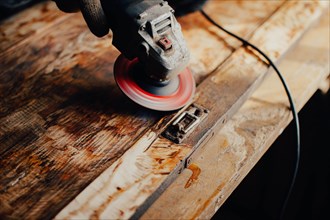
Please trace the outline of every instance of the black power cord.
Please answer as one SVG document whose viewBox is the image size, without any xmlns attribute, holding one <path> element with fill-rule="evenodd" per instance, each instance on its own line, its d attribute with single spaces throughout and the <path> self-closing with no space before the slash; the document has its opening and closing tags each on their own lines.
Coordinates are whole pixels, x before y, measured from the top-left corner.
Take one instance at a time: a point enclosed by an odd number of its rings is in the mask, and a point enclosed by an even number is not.
<svg viewBox="0 0 330 220">
<path fill-rule="evenodd" d="M 287 206 L 288 201 L 292 192 L 296 179 L 299 167 L 300 155 L 300 130 L 298 114 L 296 110 L 295 105 L 288 86 L 283 76 L 280 72 L 276 66 L 268 56 L 262 51 L 257 47 L 252 44 L 246 40 L 225 29 L 216 22 L 206 13 L 205 13 L 203 9 L 199 10 L 203 16 L 210 22 L 217 27 L 228 34 L 239 40 L 244 44 L 242 45 L 248 46 L 252 48 L 259 53 L 267 60 L 269 64 L 275 71 L 280 79 L 282 83 L 288 98 L 293 117 L 296 127 L 296 136 L 297 140 L 296 141 L 297 146 L 296 147 L 296 161 L 294 171 L 288 192 L 287 193 L 284 201 L 282 205 L 280 214 L 279 219 L 283 219 L 284 214 Z"/>
</svg>

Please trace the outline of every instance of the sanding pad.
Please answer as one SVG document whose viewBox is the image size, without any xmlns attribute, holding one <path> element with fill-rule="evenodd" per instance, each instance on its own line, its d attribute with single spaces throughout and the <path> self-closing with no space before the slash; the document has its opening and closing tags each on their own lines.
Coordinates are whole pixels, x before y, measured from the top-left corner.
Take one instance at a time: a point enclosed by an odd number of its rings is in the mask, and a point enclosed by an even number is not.
<svg viewBox="0 0 330 220">
<path fill-rule="evenodd" d="M 181 108 L 191 101 L 195 91 L 195 82 L 192 74 L 188 68 L 184 69 L 177 77 L 176 79 L 171 79 L 171 83 L 167 85 L 158 87 L 154 85 L 149 86 L 154 88 L 152 90 L 148 89 L 144 86 L 137 82 L 137 80 L 139 77 L 138 72 L 131 71 L 138 63 L 138 59 L 129 60 L 122 55 L 120 55 L 117 59 L 114 66 L 114 76 L 117 83 L 120 88 L 130 99 L 139 104 L 147 108 L 155 110 L 164 111 L 169 111 L 176 110 Z"/>
</svg>

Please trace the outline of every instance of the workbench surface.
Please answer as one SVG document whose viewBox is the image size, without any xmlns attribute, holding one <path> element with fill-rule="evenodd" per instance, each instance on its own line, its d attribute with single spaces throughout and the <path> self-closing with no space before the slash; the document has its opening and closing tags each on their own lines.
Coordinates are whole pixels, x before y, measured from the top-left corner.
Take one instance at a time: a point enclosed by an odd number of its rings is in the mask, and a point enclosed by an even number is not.
<svg viewBox="0 0 330 220">
<path fill-rule="evenodd" d="M 2 22 L 0 29 L 0 217 L 10 218 L 57 219 L 85 218 L 120 219 L 132 218 L 153 219 L 178 219 L 211 218 L 291 120 L 287 99 L 281 84 L 262 57 L 212 25 L 198 12 L 178 18 L 191 52 L 190 68 L 198 85 L 193 104 L 207 109 L 206 118 L 179 145 L 161 136 L 162 131 L 185 109 L 174 112 L 160 112 L 148 110 L 133 103 L 121 93 L 114 80 L 112 71 L 114 62 L 119 53 L 111 44 L 111 36 L 96 38 L 89 31 L 80 14 L 65 14 L 59 11 L 53 2 L 45 1 Z M 246 1 L 211 1 L 205 5 L 205 11 L 225 27 L 255 44 L 279 64 L 292 91 L 298 109 L 302 108 L 312 95 L 329 76 L 329 5 L 326 1 L 259 1 L 253 3 Z"/>
</svg>

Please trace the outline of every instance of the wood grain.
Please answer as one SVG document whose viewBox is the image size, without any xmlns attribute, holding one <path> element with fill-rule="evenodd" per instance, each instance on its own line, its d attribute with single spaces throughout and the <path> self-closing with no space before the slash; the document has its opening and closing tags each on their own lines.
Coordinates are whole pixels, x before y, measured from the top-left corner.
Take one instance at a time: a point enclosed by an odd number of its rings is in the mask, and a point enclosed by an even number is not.
<svg viewBox="0 0 330 220">
<path fill-rule="evenodd" d="M 59 11 L 54 3 L 55 2 L 48 1 L 46 2 L 37 4 L 33 10 L 25 10 L 18 14 L 11 17 L 4 21 L 0 22 L 0 50 L 2 54 L 8 49 L 12 48 L 12 49 L 16 48 L 20 45 L 29 42 L 30 38 L 38 34 L 42 34 L 45 30 L 57 25 L 57 24 L 71 16 L 70 14 L 63 14 L 63 12 Z"/>
<path fill-rule="evenodd" d="M 110 38 L 99 39 L 93 36 L 81 21 L 79 15 L 74 15 L 76 19 L 71 19 L 58 25 L 43 36 L 36 36 L 30 40 L 28 44 L 5 59 L 1 59 L 0 88 L 1 93 L 0 110 L 0 155 L 1 178 L 0 191 L 1 211 L 2 215 L 15 218 L 49 218 L 53 216 L 106 168 L 116 160 L 127 149 L 143 131 L 155 122 L 162 114 L 145 110 L 132 103 L 123 96 L 114 82 L 112 73 L 113 63 L 118 53 L 110 44 Z"/>
<path fill-rule="evenodd" d="M 163 118 L 164 113 L 149 111 L 134 104 L 121 94 L 113 79 L 112 70 L 114 61 L 119 52 L 110 45 L 111 36 L 99 39 L 93 36 L 82 21 L 80 14 L 56 16 L 53 6 L 47 4 L 47 6 L 39 6 L 28 11 L 18 15 L 17 29 L 24 31 L 23 35 L 15 34 L 15 18 L 4 22 L 0 27 L 14 27 L 6 34 L 9 47 L 3 47 L 0 62 L 0 169 L 0 214 L 6 218 L 21 218 L 48 219 L 54 216 L 107 168 L 111 169 L 121 163 L 121 157 L 137 140 L 150 135 L 150 130 L 156 133 L 168 123 L 170 116 Z M 169 149 L 164 148 L 163 153 L 156 148 L 150 149 L 148 158 L 160 161 L 154 172 L 168 179 L 167 175 L 189 151 L 176 145 Z M 266 12 L 259 17 L 253 27 L 257 27 L 279 7 L 280 3 L 276 2 L 268 6 Z M 44 13 L 43 7 L 51 7 L 49 14 L 43 15 L 48 19 L 35 21 L 34 13 Z M 143 193 L 142 197 L 137 199 L 138 205 L 153 192 L 154 188 L 149 191 L 137 191 L 136 194 Z M 124 158 L 134 158 L 130 152 L 139 152 L 135 146 Z M 169 146 L 169 142 L 161 141 L 160 146 Z M 141 177 L 135 173 L 133 168 L 130 177 Z M 217 60 L 215 66 L 219 65 L 224 60 Z M 99 215 L 107 208 L 107 202 L 102 209 Z M 196 50 L 192 49 L 192 54 L 201 53 Z M 124 176 L 127 171 L 121 167 Z M 200 45 L 201 51 L 208 53 Z M 36 26 L 27 25 L 36 22 Z M 167 159 L 159 158 L 165 155 Z M 220 35 L 217 40 L 222 41 Z M 153 175 L 149 175 L 153 182 Z M 126 195 L 131 195 L 129 190 Z M 124 164 L 130 160 L 126 159 Z M 165 161 L 168 165 L 164 166 Z"/>
<path fill-rule="evenodd" d="M 266 64 L 246 48 L 240 48 L 232 54 L 223 65 L 199 85 L 195 102 L 211 110 L 207 118 L 185 142 L 179 145 L 174 144 L 163 138 L 158 136 L 163 127 L 159 126 L 149 131 L 132 147 L 122 156 L 122 163 L 114 163 L 106 170 L 81 193 L 64 209 L 56 217 L 57 219 L 80 218 L 139 218 L 161 193 L 173 180 L 178 174 L 186 162 L 187 157 L 202 144 L 205 139 L 217 128 L 240 107 L 262 80 L 268 69 Z M 268 21 L 272 24 L 273 34 L 268 34 L 256 44 L 263 48 L 277 40 L 276 34 L 278 30 L 284 31 L 286 37 L 276 51 L 274 46 L 271 57 L 277 60 L 295 43 L 314 22 L 318 20 L 322 12 L 322 6 L 317 2 L 289 2 L 279 9 L 260 29 L 268 28 Z M 301 27 L 291 35 L 289 30 L 297 26 Z M 287 24 L 293 16 L 298 18 Z"/>
<path fill-rule="evenodd" d="M 183 33 L 189 48 L 191 48 L 191 58 L 189 66 L 193 73 L 197 84 L 207 77 L 207 75 L 221 65 L 226 58 L 234 51 L 241 46 L 241 42 L 219 30 L 207 21 L 198 11 L 178 19 L 183 29 Z M 278 10 L 279 7 L 283 5 L 284 1 L 215 1 L 211 0 L 205 5 L 205 9 L 216 20 L 220 22 L 222 26 L 229 30 L 234 32 L 240 36 L 249 39 L 256 29 Z"/>
<path fill-rule="evenodd" d="M 177 145 L 157 136 L 175 115 L 147 110 L 134 104 L 121 94 L 114 81 L 112 71 L 114 61 L 119 52 L 111 46 L 111 36 L 99 39 L 93 36 L 82 21 L 80 13 L 55 21 L 42 23 L 37 29 L 43 31 L 35 31 L 34 27 L 19 25 L 23 29 L 28 28 L 27 35 L 16 37 L 14 30 L 5 37 L 10 40 L 11 46 L 3 50 L 0 56 L 0 177 L 0 215 L 8 218 L 49 219 L 58 214 L 57 218 L 74 217 L 130 217 L 136 213 L 140 214 L 151 204 L 176 176 L 193 147 L 200 143 L 207 128 L 188 143 Z M 224 74 L 229 80 L 223 80 L 219 70 L 206 80 L 223 95 L 228 93 L 223 104 L 232 115 L 244 101 L 253 89 L 244 90 L 258 86 L 252 78 L 262 76 L 267 66 L 246 49 L 239 49 L 227 63 Z M 229 45 L 229 38 L 214 29 L 205 20 L 198 25 L 199 31 L 197 35 L 189 31 L 200 15 L 192 14 L 196 19 L 182 17 L 184 31 L 194 57 L 206 57 L 193 60 L 190 66 L 198 82 L 202 81 L 211 71 L 222 63 L 240 44 Z M 243 30 L 243 26 L 237 27 L 238 32 L 249 36 L 281 6 L 283 2 L 263 3 L 259 6 L 253 7 L 255 19 Z M 300 9 L 294 12 L 307 15 L 299 17 L 297 24 L 303 27 L 284 41 L 288 44 L 278 51 L 281 55 L 310 24 L 309 22 L 317 19 L 320 9 L 317 2 L 313 2 L 314 11 Z M 196 99 L 208 106 L 213 105 L 212 101 L 203 99 L 203 96 L 211 97 L 214 92 L 209 94 L 202 91 L 208 84 L 200 85 Z M 213 39 L 223 55 L 213 52 L 212 44 L 206 43 L 205 39 Z M 252 7 L 239 1 L 230 1 L 233 8 Z M 236 60 L 243 67 L 241 71 L 228 69 Z M 239 16 L 235 15 L 231 22 L 242 23 L 246 15 Z M 33 22 L 33 8 L 26 15 L 26 22 Z M 230 4 L 222 1 L 210 1 L 213 5 Z M 238 102 L 232 91 L 237 95 L 245 94 Z M 217 121 L 221 115 L 215 107 L 217 117 L 211 116 Z M 21 20 L 18 24 L 24 23 L 24 16 L 19 15 Z M 220 85 L 229 90 L 219 89 Z M 213 59 L 219 55 L 222 59 Z M 239 72 L 242 78 L 235 76 Z M 202 42 L 200 36 L 206 37 Z M 225 108 L 219 109 L 225 113 Z M 231 17 L 225 13 L 224 17 Z M 207 127 L 213 125 L 208 122 Z"/>
<path fill-rule="evenodd" d="M 235 115 L 225 125 L 206 146 L 197 151 L 191 163 L 194 164 L 195 169 L 185 169 L 173 183 L 148 210 L 141 219 L 210 219 L 247 174 L 255 165 L 260 158 L 291 120 L 291 113 L 288 108 L 288 103 L 286 95 L 276 74 L 272 72 L 269 76 Z M 324 14 L 320 23 L 306 34 L 296 47 L 284 57 L 279 66 L 292 91 L 297 106 L 300 110 L 317 89 L 320 84 L 329 76 L 330 70 L 330 52 L 329 10 Z M 191 178 L 196 175 L 194 170 L 199 170 L 199 175 L 191 183 Z"/>
</svg>

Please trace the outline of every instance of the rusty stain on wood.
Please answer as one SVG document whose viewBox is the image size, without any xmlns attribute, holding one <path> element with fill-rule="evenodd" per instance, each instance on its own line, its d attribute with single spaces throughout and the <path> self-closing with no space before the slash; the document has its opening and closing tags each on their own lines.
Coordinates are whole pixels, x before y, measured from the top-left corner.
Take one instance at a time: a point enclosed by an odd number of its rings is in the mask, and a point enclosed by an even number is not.
<svg viewBox="0 0 330 220">
<path fill-rule="evenodd" d="M 201 172 L 201 170 L 198 166 L 198 165 L 193 163 L 188 166 L 188 169 L 192 171 L 192 173 L 190 177 L 186 183 L 184 187 L 185 188 L 189 188 L 193 183 L 197 181 L 199 176 Z"/>
</svg>

